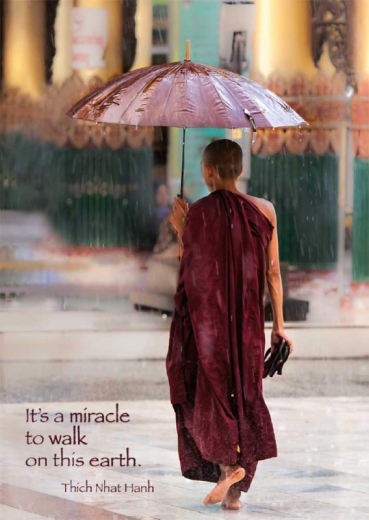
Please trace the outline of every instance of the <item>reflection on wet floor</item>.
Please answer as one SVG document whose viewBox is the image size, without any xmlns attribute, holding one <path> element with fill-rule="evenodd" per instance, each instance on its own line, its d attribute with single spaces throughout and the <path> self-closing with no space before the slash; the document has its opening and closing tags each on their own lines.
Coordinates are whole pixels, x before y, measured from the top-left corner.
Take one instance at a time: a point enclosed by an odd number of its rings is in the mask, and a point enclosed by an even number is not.
<svg viewBox="0 0 369 520">
<path fill-rule="evenodd" d="M 129 313 L 129 323 L 160 322 L 160 314 L 151 313 L 137 313 L 129 303 L 129 295 L 132 290 L 146 290 L 148 286 L 147 273 L 146 269 L 148 253 L 135 254 L 127 248 L 100 249 L 72 247 L 67 247 L 53 231 L 42 213 L 1 212 L 0 289 L 0 311 L 19 311 L 32 308 L 44 311 L 50 310 L 99 311 L 107 313 Z M 336 270 L 326 271 L 312 270 L 308 271 L 291 268 L 288 275 L 290 297 L 309 301 L 309 312 L 307 316 L 307 323 L 316 323 L 350 325 L 367 325 L 369 308 L 369 290 L 367 284 L 350 285 L 351 259 L 350 252 L 347 252 L 345 260 L 345 285 L 347 292 L 344 298 L 340 299 L 337 290 L 338 278 Z"/>
<path fill-rule="evenodd" d="M 164 359 L 154 360 L 123 360 L 99 361 L 11 361 L 2 363 L 0 383 L 0 401 L 5 403 L 38 402 L 108 401 L 124 399 L 129 400 L 152 400 L 169 399 L 169 390 Z M 330 397 L 356 397 L 368 395 L 369 377 L 369 359 L 328 359 L 312 360 L 295 359 L 291 356 L 284 368 L 283 377 L 277 375 L 264 381 L 264 391 L 267 398 L 274 397 L 296 398 L 325 396 Z"/>
</svg>

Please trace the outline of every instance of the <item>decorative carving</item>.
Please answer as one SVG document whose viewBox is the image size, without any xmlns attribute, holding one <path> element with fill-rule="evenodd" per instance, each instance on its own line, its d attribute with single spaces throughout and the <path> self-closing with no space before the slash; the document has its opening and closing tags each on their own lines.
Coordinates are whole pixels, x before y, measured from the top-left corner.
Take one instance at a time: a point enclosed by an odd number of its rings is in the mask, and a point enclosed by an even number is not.
<svg viewBox="0 0 369 520">
<path fill-rule="evenodd" d="M 289 97 L 310 96 L 308 95 L 317 96 L 327 95 L 345 96 L 346 80 L 345 73 L 341 71 L 337 72 L 333 78 L 328 78 L 323 71 L 317 71 L 316 75 L 312 78 L 307 77 L 302 73 L 298 73 L 289 80 L 285 80 L 278 72 L 271 73 L 267 78 L 257 71 L 254 71 L 251 79 L 271 90 L 282 98 Z M 364 82 L 361 82 L 361 88 L 364 89 Z"/>
<path fill-rule="evenodd" d="M 74 148 L 78 148 L 82 148 L 81 149 L 86 147 L 88 143 L 90 138 L 89 125 L 88 125 L 81 121 L 77 121 L 76 124 L 71 125 L 68 133 L 69 139 Z"/>
<path fill-rule="evenodd" d="M 358 92 L 357 92 L 359 96 L 364 96 L 369 97 L 369 75 L 366 75 L 366 76 L 362 74 L 359 78 L 358 85 Z"/>
<path fill-rule="evenodd" d="M 350 0 L 311 0 L 312 10 L 312 26 L 313 58 L 316 66 L 321 56 L 324 43 L 328 44 L 331 61 L 338 71 L 345 71 L 348 84 L 356 88 L 356 81 L 354 67 L 353 18 L 354 3 Z"/>
<path fill-rule="evenodd" d="M 98 148 L 102 146 L 104 142 L 105 132 L 105 124 L 92 123 L 90 126 L 90 137 L 93 144 Z"/>
<path fill-rule="evenodd" d="M 369 159 L 369 130 L 368 130 L 363 129 L 359 131 L 359 143 L 358 156 L 364 158 Z"/>
<path fill-rule="evenodd" d="M 105 132 L 105 140 L 108 147 L 115 150 L 120 148 L 122 147 L 124 138 L 123 133 L 123 127 L 120 125 L 116 124 L 112 124 L 110 125 L 106 125 Z"/>
<path fill-rule="evenodd" d="M 287 82 L 277 73 L 276 73 L 269 75 L 267 87 L 277 95 L 281 97 L 282 97 L 286 94 L 287 90 Z"/>
<path fill-rule="evenodd" d="M 354 130 L 353 133 L 353 148 L 354 156 L 358 156 L 359 154 L 359 148 L 360 142 L 359 144 L 360 138 L 360 131 L 358 130 Z"/>
<path fill-rule="evenodd" d="M 341 135 L 340 130 L 339 128 L 335 128 L 330 130 L 329 129 L 329 134 L 330 142 L 333 152 L 337 155 L 339 155 L 341 147 Z"/>
<path fill-rule="evenodd" d="M 288 91 L 289 95 L 294 96 L 305 96 L 309 94 L 310 90 L 310 83 L 307 79 L 301 72 L 293 77 L 289 83 L 288 87 Z"/>
<path fill-rule="evenodd" d="M 285 132 L 281 129 L 276 129 L 274 130 L 267 130 L 264 135 L 262 153 L 266 155 L 273 155 L 279 153 L 282 149 L 285 142 Z"/>
<path fill-rule="evenodd" d="M 353 124 L 358 125 L 369 125 L 369 97 L 355 96 L 352 101 L 352 120 Z"/>
<path fill-rule="evenodd" d="M 288 152 L 294 154 L 298 155 L 303 153 L 306 149 L 308 145 L 310 135 L 309 131 L 301 129 L 288 129 L 286 132 L 286 147 Z"/>
<path fill-rule="evenodd" d="M 344 99 L 340 100 L 336 100 L 329 98 L 325 100 L 323 96 L 322 99 L 309 99 L 295 100 L 288 98 L 287 100 L 291 107 L 303 118 L 309 123 L 320 123 L 328 125 L 333 123 L 335 124 L 346 121 L 346 102 Z"/>
<path fill-rule="evenodd" d="M 362 126 L 368 128 L 369 124 L 369 75 L 367 76 L 363 76 L 359 78 L 358 87 L 358 93 L 353 98 L 351 103 L 352 111 L 352 121 L 353 125 L 358 126 Z"/>
<path fill-rule="evenodd" d="M 0 107 L 1 133 L 17 133 L 46 142 L 50 142 L 59 147 L 70 145 L 77 148 L 83 148 L 89 146 L 102 147 L 106 146 L 116 150 L 123 147 L 134 148 L 147 148 L 153 145 L 153 132 L 151 128 L 141 127 L 137 129 L 120 125 L 102 124 L 97 124 L 86 121 L 72 120 L 64 114 L 70 106 L 84 95 L 102 84 L 102 79 L 94 77 L 86 86 L 78 76 L 74 74 L 59 88 L 54 85 L 47 86 L 42 97 L 38 100 L 34 100 L 17 90 L 7 91 L 0 100 Z"/>
<path fill-rule="evenodd" d="M 282 153 L 287 153 L 295 155 L 310 153 L 321 155 L 328 153 L 334 153 L 339 154 L 340 140 L 340 128 L 335 128 L 331 129 L 326 127 L 318 128 L 304 128 L 298 129 L 294 128 L 284 129 L 266 129 L 261 133 L 252 148 L 253 155 L 274 155 Z M 358 154 L 360 150 L 360 137 L 358 131 L 355 137 L 355 154 Z"/>
<path fill-rule="evenodd" d="M 346 85 L 346 76 L 344 72 L 342 71 L 338 71 L 335 75 L 331 81 L 330 85 L 331 87 L 331 91 L 330 91 L 332 95 L 341 95 L 345 93 Z"/>
<path fill-rule="evenodd" d="M 316 154 L 322 155 L 328 152 L 330 144 L 330 134 L 329 130 L 322 128 L 317 128 L 312 131 L 310 137 L 310 143 L 311 147 Z"/>
<path fill-rule="evenodd" d="M 351 118 L 354 129 L 354 152 L 356 156 L 369 159 L 369 75 L 363 75 L 359 77 L 358 86 L 358 92 L 352 100 L 351 105 L 352 114 Z"/>
<path fill-rule="evenodd" d="M 328 77 L 323 72 L 319 71 L 314 77 L 312 81 L 312 91 L 313 91 L 315 95 L 322 96 L 326 96 L 330 94 L 331 90 L 331 83 Z"/>
</svg>

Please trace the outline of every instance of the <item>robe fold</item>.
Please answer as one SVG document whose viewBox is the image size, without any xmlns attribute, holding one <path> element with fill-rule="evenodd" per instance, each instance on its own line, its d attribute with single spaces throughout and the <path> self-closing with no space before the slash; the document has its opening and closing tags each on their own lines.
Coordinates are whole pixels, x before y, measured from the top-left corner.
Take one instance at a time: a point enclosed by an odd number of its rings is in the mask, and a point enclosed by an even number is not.
<svg viewBox="0 0 369 520">
<path fill-rule="evenodd" d="M 266 247 L 272 236 L 273 226 L 264 214 L 244 196 L 225 190 L 218 190 L 193 204 L 188 213 L 182 239 L 184 248 L 175 298 L 175 308 L 171 325 L 169 347 L 166 362 L 171 402 L 175 410 L 178 439 L 178 447 L 182 473 L 186 478 L 215 482 L 220 478 L 219 464 L 239 464 L 246 469 L 246 476 L 239 484 L 239 490 L 247 491 L 254 475 L 258 461 L 276 456 L 277 452 L 272 422 L 262 394 L 262 381 L 265 342 L 264 329 L 264 297 L 266 266 Z"/>
</svg>

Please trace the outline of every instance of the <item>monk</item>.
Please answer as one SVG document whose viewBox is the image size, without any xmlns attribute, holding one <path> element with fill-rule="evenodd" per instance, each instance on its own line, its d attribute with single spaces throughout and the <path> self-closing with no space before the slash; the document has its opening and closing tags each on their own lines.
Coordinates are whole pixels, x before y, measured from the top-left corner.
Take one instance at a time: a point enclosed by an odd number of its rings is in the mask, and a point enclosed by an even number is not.
<svg viewBox="0 0 369 520">
<path fill-rule="evenodd" d="M 265 344 L 264 327 L 264 287 L 267 280 L 274 318 L 271 339 L 272 347 L 284 337 L 292 353 L 293 345 L 284 330 L 282 306 L 283 295 L 279 263 L 276 215 L 273 205 L 266 200 L 243 194 L 237 188 L 237 180 L 242 172 L 242 151 L 237 143 L 224 139 L 212 142 L 203 152 L 201 164 L 203 179 L 211 194 L 194 203 L 191 208 L 181 199 L 175 199 L 171 222 L 179 236 L 182 254 L 166 363 L 171 402 L 175 411 L 180 463 L 183 476 L 190 479 L 213 482 L 217 484 L 204 500 L 205 505 L 220 503 L 224 509 L 239 509 L 243 505 L 240 501 L 241 491 L 248 491 L 254 476 L 258 461 L 277 456 L 275 437 L 269 412 L 263 398 L 262 383 Z"/>
</svg>

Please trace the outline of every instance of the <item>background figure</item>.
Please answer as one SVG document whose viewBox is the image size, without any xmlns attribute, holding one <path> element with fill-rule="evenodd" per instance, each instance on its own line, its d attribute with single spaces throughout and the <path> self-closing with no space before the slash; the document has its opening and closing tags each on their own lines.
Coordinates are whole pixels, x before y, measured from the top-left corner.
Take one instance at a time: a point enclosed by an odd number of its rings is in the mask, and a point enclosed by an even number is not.
<svg viewBox="0 0 369 520">
<path fill-rule="evenodd" d="M 155 240 L 158 238 L 160 226 L 164 219 L 169 215 L 171 211 L 171 207 L 169 203 L 169 191 L 167 187 L 164 183 L 160 183 L 154 187 L 155 199 L 155 203 L 153 213 L 153 231 L 155 236 Z"/>
<path fill-rule="evenodd" d="M 246 58 L 246 51 L 247 31 L 237 31 L 233 33 L 232 52 L 230 61 L 233 71 L 239 74 L 241 74 L 248 69 L 248 64 Z"/>
<path fill-rule="evenodd" d="M 178 238 L 170 221 L 170 217 L 172 212 L 172 207 L 169 206 L 169 213 L 165 214 L 167 206 L 158 206 L 155 207 L 157 221 L 159 221 L 157 233 L 155 235 L 155 245 L 153 249 L 153 254 L 158 258 L 171 258 L 177 261 L 178 251 Z M 168 187 L 164 184 L 159 184 L 156 189 L 155 196 L 158 201 L 163 203 L 169 196 Z M 189 198 L 187 194 L 188 193 L 186 188 L 184 188 L 184 196 L 189 206 L 191 206 L 192 202 Z"/>
</svg>

